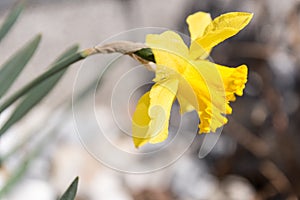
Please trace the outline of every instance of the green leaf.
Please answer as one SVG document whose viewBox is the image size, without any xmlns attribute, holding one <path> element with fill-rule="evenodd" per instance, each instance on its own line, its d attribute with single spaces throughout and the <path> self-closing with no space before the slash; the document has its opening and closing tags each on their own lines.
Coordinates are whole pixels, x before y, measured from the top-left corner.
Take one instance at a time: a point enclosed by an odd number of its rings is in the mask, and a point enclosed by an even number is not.
<svg viewBox="0 0 300 200">
<path fill-rule="evenodd" d="M 78 182 L 79 178 L 77 176 L 65 192 L 60 199 L 61 200 L 74 200 L 77 192 Z"/>
<path fill-rule="evenodd" d="M 44 73 L 32 81 L 16 92 L 0 105 L 0 113 L 1 113 L 7 108 L 11 105 L 17 100 L 28 92 L 33 88 L 35 87 L 49 78 L 63 70 L 67 68 L 72 64 L 76 62 L 85 58 L 85 56 L 81 53 L 83 52 L 77 52 L 67 57 L 56 63 L 54 63 L 52 67 Z"/>
<path fill-rule="evenodd" d="M 65 72 L 66 68 L 62 70 L 41 83 L 32 89 L 26 94 L 24 98 L 16 108 L 9 118 L 1 128 L 0 131 L 0 136 L 6 132 L 9 128 L 23 117 L 37 104 L 49 93 L 58 82 Z M 58 63 L 64 59 L 64 58 L 69 56 L 73 54 L 78 50 L 78 46 L 74 46 L 62 54 L 54 63 Z"/>
<path fill-rule="evenodd" d="M 4 95 L 14 82 L 15 80 L 21 72 L 33 55 L 36 50 L 41 39 L 41 35 L 37 35 L 36 37 L 29 42 L 21 49 L 17 52 L 5 63 L 0 67 L 0 98 Z"/>
<path fill-rule="evenodd" d="M 16 4 L 5 20 L 0 29 L 0 41 L 2 40 L 11 28 L 16 21 L 22 11 L 24 7 L 24 5 L 23 1 L 21 1 L 17 4 Z"/>
</svg>

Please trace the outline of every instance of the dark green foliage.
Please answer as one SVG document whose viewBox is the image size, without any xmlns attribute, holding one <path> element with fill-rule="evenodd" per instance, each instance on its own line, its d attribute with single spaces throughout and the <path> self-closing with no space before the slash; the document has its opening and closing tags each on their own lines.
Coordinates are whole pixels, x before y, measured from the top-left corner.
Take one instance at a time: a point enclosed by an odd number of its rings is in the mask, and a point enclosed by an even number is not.
<svg viewBox="0 0 300 200">
<path fill-rule="evenodd" d="M 20 1 L 12 10 L 5 20 L 0 29 L 0 43 L 3 38 L 4 38 L 11 28 L 18 18 L 23 9 L 24 5 L 23 1 Z"/>
<path fill-rule="evenodd" d="M 4 95 L 14 82 L 26 65 L 33 55 L 36 50 L 41 39 L 41 35 L 37 35 L 34 39 L 29 42 L 21 49 L 17 52 L 5 63 L 0 67 L 0 98 Z"/>
<path fill-rule="evenodd" d="M 25 96 L 20 103 L 16 108 L 10 117 L 1 128 L 0 131 L 0 137 L 7 130 L 15 123 L 21 119 L 24 116 L 37 104 L 49 93 L 58 82 L 66 70 L 66 68 L 64 68 L 64 69 L 55 74 L 39 84 L 35 87 L 30 90 L 29 91 Z M 54 62 L 53 66 L 55 67 L 57 63 L 59 63 L 67 57 L 76 53 L 78 49 L 78 46 L 74 46 L 69 49 L 65 52 Z"/>
<path fill-rule="evenodd" d="M 60 199 L 61 200 L 74 200 L 77 192 L 78 182 L 79 178 L 77 176 L 65 192 Z"/>
</svg>

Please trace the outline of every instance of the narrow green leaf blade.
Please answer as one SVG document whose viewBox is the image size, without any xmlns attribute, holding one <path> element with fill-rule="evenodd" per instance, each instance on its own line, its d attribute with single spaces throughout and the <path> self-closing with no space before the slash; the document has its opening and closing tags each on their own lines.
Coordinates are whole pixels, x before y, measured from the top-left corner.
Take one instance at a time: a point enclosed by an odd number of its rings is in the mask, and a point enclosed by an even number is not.
<svg viewBox="0 0 300 200">
<path fill-rule="evenodd" d="M 24 7 L 24 5 L 23 1 L 20 1 L 19 3 L 15 5 L 15 6 L 9 14 L 2 25 L 0 29 L 0 41 L 2 40 L 11 28 L 18 18 Z"/>
<path fill-rule="evenodd" d="M 16 108 L 12 114 L 2 127 L 1 126 L 0 132 L 0 136 L 6 132 L 9 128 L 23 117 L 37 104 L 51 91 L 58 82 L 63 75 L 67 69 L 63 69 L 63 70 L 54 75 L 46 80 L 42 82 L 27 93 L 24 98 Z M 65 58 L 73 54 L 78 50 L 78 46 L 74 46 L 62 54 L 55 62 L 59 62 Z"/>
<path fill-rule="evenodd" d="M 22 48 L 17 52 L 5 63 L 0 67 L 0 98 L 4 95 L 14 82 L 15 80 L 24 68 L 33 55 L 36 50 L 41 39 L 41 35 L 38 35 L 30 41 Z"/>
<path fill-rule="evenodd" d="M 78 45 L 73 45 L 60 55 L 53 63 L 53 64 L 50 65 L 53 66 L 60 62 L 70 56 L 74 54 L 78 51 L 79 47 Z M 55 67 L 51 67 L 53 68 Z"/>
<path fill-rule="evenodd" d="M 67 68 L 74 63 L 83 59 L 87 57 L 82 54 L 82 52 L 77 52 L 61 60 L 60 62 L 54 63 L 52 67 L 44 73 L 39 76 L 35 79 L 30 82 L 22 88 L 16 92 L 3 102 L 0 106 L 0 114 L 17 100 L 23 96 L 30 91 L 30 90 L 46 80 L 54 75 Z"/>
<path fill-rule="evenodd" d="M 60 199 L 61 200 L 74 200 L 77 192 L 78 182 L 79 178 L 77 176 L 65 192 Z"/>
</svg>

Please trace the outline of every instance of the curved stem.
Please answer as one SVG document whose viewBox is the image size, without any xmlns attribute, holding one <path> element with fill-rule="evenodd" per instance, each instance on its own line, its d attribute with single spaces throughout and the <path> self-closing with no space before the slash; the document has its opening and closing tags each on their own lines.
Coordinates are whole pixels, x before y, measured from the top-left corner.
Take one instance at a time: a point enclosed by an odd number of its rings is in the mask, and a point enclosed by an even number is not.
<svg viewBox="0 0 300 200">
<path fill-rule="evenodd" d="M 10 97 L 2 104 L 0 106 L 0 114 L 7 108 L 33 88 L 42 82 L 64 69 L 70 66 L 70 65 L 87 57 L 96 54 L 115 53 L 115 52 L 124 54 L 129 55 L 140 62 L 144 64 L 150 61 L 154 61 L 153 53 L 150 48 L 147 48 L 144 44 L 131 42 L 127 41 L 120 41 L 107 44 L 87 49 L 76 53 L 66 58 L 61 61 L 56 63 L 47 71 L 35 79 L 19 90 Z"/>
</svg>

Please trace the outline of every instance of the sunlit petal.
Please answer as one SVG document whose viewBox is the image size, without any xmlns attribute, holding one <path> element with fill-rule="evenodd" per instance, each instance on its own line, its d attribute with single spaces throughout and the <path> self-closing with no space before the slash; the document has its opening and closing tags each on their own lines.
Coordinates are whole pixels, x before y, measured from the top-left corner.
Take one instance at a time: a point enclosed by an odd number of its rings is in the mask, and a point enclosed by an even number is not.
<svg viewBox="0 0 300 200">
<path fill-rule="evenodd" d="M 232 109 L 228 103 L 236 100 L 236 95 L 241 96 L 247 80 L 247 68 L 244 64 L 236 68 L 231 68 L 213 63 L 205 60 L 213 47 L 228 38 L 236 34 L 248 24 L 252 17 L 252 13 L 235 12 L 222 15 L 211 21 L 209 13 L 199 12 L 188 17 L 187 21 L 191 35 L 192 40 L 190 50 L 185 44 L 181 37 L 176 32 L 168 31 L 158 35 L 152 34 L 147 36 L 146 43 L 151 49 L 154 55 L 156 64 L 154 81 L 156 83 L 149 92 L 144 95 L 139 102 L 133 117 L 133 127 L 134 143 L 138 147 L 146 143 L 156 143 L 164 141 L 168 136 L 168 132 L 170 113 L 175 97 L 180 105 L 180 111 L 183 113 L 195 110 L 200 118 L 199 129 L 199 133 L 205 133 L 214 132 L 228 122 L 225 114 L 232 114 Z"/>
<path fill-rule="evenodd" d="M 222 76 L 217 65 L 208 61 L 201 60 L 195 61 L 190 61 L 186 59 L 177 57 L 173 55 L 180 64 L 184 64 L 185 68 L 183 72 L 176 71 L 177 67 L 171 68 L 157 64 L 156 77 L 154 81 L 173 79 L 179 80 L 177 95 L 181 110 L 182 113 L 194 110 L 198 112 L 200 120 L 200 132 L 204 133 L 213 132 L 218 128 L 225 124 L 227 120 L 224 114 L 229 113 L 228 109 L 232 109 L 228 106 L 228 102 L 226 99 L 226 95 L 225 86 L 223 82 Z M 161 64 L 170 62 L 171 57 L 167 56 L 160 60 Z M 174 66 L 178 65 L 178 63 L 174 61 Z M 161 52 L 155 52 L 159 54 Z"/>
<path fill-rule="evenodd" d="M 197 97 L 194 90 L 186 78 L 183 72 L 176 71 L 178 63 L 176 61 L 173 68 L 161 65 L 157 65 L 156 74 L 156 76 L 154 80 L 156 82 L 164 80 L 173 79 L 174 79 L 178 80 L 179 84 L 178 85 L 178 91 L 176 96 L 178 101 L 180 105 L 180 112 L 183 114 L 190 111 L 194 110 L 194 109 L 199 107 Z M 190 64 L 187 60 L 183 58 L 179 58 L 175 56 L 171 56 L 180 61 L 179 63 L 183 63 L 187 68 Z M 170 57 L 165 57 L 165 59 L 161 59 L 160 61 L 161 63 L 168 62 Z"/>
<path fill-rule="evenodd" d="M 211 22 L 212 20 L 210 14 L 205 12 L 197 12 L 187 17 L 186 22 L 188 23 L 190 35 L 191 37 L 191 41 L 195 40 L 197 38 L 202 36 L 206 28 Z"/>
<path fill-rule="evenodd" d="M 136 147 L 140 147 L 148 142 L 151 136 L 149 135 L 148 134 L 149 124 L 151 119 L 150 118 L 148 114 L 148 111 L 150 103 L 150 98 L 149 96 L 150 92 L 147 92 L 140 98 L 136 107 L 136 109 L 132 118 L 132 133 L 133 141 Z"/>
<path fill-rule="evenodd" d="M 224 67 L 226 66 L 217 65 L 217 67 L 222 77 L 224 84 L 226 93 L 226 97 L 227 101 L 235 101 L 235 95 L 242 96 L 243 94 L 243 90 L 247 81 L 247 78 L 248 70 L 246 65 L 242 65 L 238 67 L 234 68 Z"/>
<path fill-rule="evenodd" d="M 226 107 L 227 103 L 223 80 L 215 64 L 207 61 L 194 61 L 190 67 L 186 70 L 184 74 L 185 78 L 189 83 L 193 89 L 197 97 L 198 101 L 198 107 L 197 109 L 200 120 L 199 131 L 201 133 L 215 132 L 217 128 L 222 126 L 228 121 L 224 115 L 226 112 Z"/>
<path fill-rule="evenodd" d="M 149 132 L 152 136 L 149 141 L 151 143 L 158 143 L 164 141 L 168 136 L 168 131 L 170 115 L 171 110 L 173 102 L 174 102 L 178 87 L 178 80 L 174 79 L 168 79 L 168 80 L 156 83 L 150 90 L 150 104 L 149 108 L 148 113 L 151 119 L 149 126 Z"/>
<path fill-rule="evenodd" d="M 157 83 L 151 88 L 150 92 L 148 92 L 141 97 L 138 103 L 132 119 L 133 121 L 132 130 L 133 140 L 136 147 L 140 147 L 148 142 L 151 143 L 158 143 L 164 141 L 168 136 L 168 132 L 170 113 L 177 92 L 178 84 L 178 80 L 174 79 L 168 79 L 170 80 L 162 81 Z"/>
<path fill-rule="evenodd" d="M 177 67 L 178 72 L 179 71 L 183 71 L 185 67 L 184 68 L 184 63 L 182 59 L 180 58 L 187 58 L 189 54 L 189 52 L 188 48 L 185 44 L 180 36 L 176 33 L 172 31 L 167 31 L 161 34 L 151 34 L 147 35 L 146 40 L 146 44 L 152 49 L 153 53 L 155 56 L 155 60 L 158 65 L 162 64 L 162 62 L 164 66 L 172 67 L 173 68 Z"/>
<path fill-rule="evenodd" d="M 190 49 L 190 55 L 193 59 L 202 58 L 206 56 L 211 50 L 214 46 L 238 33 L 240 31 L 249 23 L 253 16 L 253 13 L 239 12 L 230 12 L 232 13 L 227 13 L 220 16 L 214 19 L 206 28 L 204 32 L 203 36 L 199 37 L 191 44 Z"/>
</svg>

